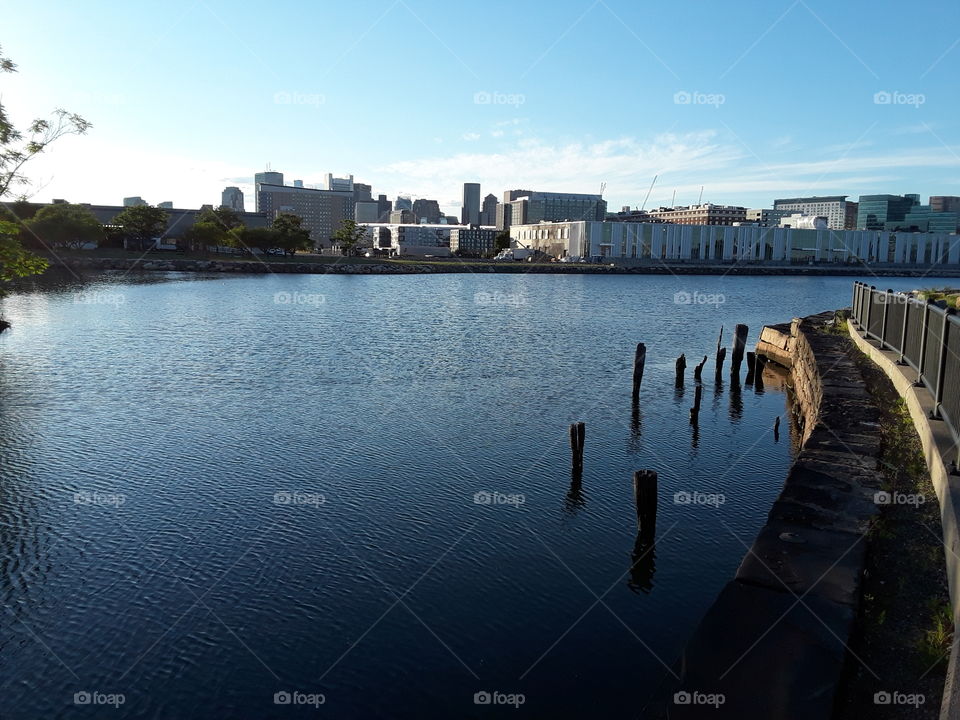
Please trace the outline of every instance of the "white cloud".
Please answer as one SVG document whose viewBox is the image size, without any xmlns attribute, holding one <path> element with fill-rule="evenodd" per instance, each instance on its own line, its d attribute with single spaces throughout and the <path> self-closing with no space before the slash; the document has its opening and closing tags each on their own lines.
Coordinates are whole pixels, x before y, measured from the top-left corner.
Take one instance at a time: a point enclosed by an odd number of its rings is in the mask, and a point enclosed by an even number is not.
<svg viewBox="0 0 960 720">
<path fill-rule="evenodd" d="M 475 141 L 480 139 L 481 135 L 478 133 L 469 132 L 462 135 L 462 138 L 467 141 Z"/>
</svg>

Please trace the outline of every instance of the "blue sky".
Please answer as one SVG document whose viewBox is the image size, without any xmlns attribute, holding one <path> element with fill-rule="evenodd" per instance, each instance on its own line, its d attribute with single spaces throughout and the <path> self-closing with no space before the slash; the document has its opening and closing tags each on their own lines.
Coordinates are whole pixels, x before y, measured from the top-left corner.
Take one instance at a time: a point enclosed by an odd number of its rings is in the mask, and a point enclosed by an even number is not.
<svg viewBox="0 0 960 720">
<path fill-rule="evenodd" d="M 75 202 L 118 203 L 125 194 L 187 207 L 218 201 L 223 185 L 240 184 L 252 209 L 252 174 L 267 166 L 313 185 L 327 172 L 353 175 L 379 192 L 437 199 L 449 213 L 459 206 L 461 183 L 479 180 L 484 194 L 512 188 L 597 192 L 604 181 L 610 208 L 641 205 L 654 174 L 660 175 L 647 206 L 696 203 L 703 185 L 703 201 L 768 207 L 774 198 L 802 194 L 920 193 L 960 195 L 960 104 L 956 80 L 960 66 L 960 3 L 797 0 L 680 1 L 669 4 L 614 0 L 493 1 L 461 3 L 418 0 L 223 2 L 216 0 L 174 0 L 162 3 L 58 2 L 5 9 L 0 46 L 20 66 L 17 75 L 0 76 L 0 95 L 13 117 L 23 121 L 62 105 L 95 123 L 89 136 L 66 139 L 31 169 L 37 201 L 61 196 Z"/>
</svg>

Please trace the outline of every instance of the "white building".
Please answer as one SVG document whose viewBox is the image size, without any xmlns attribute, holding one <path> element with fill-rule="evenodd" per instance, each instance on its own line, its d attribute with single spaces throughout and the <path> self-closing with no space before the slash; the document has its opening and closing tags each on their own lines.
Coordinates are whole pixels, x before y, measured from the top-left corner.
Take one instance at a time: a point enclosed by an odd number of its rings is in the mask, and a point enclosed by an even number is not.
<svg viewBox="0 0 960 720">
<path fill-rule="evenodd" d="M 393 224 L 369 223 L 364 225 L 369 231 L 374 249 L 387 252 L 392 256 L 424 256 L 447 257 L 451 256 L 450 243 L 450 233 L 452 229 L 464 227 L 455 225 L 437 224 Z"/>
<path fill-rule="evenodd" d="M 657 262 L 707 262 L 711 263 L 754 262 L 784 263 L 799 262 L 855 262 L 913 264 L 919 265 L 960 264 L 960 235 L 944 233 L 909 233 L 882 231 L 776 228 L 769 228 L 752 225 L 735 226 L 681 225 L 677 224 L 579 221 L 511 226 L 511 245 L 542 251 L 555 257 L 585 257 L 630 264 Z"/>
<path fill-rule="evenodd" d="M 780 218 L 778 226 L 782 228 L 787 228 L 821 230 L 825 230 L 829 229 L 828 222 L 828 218 L 824 216 L 812 216 L 799 213 L 795 213 Z"/>
<path fill-rule="evenodd" d="M 815 196 L 809 197 L 775 199 L 773 206 L 775 210 L 785 210 L 812 216 L 823 216 L 827 218 L 829 230 L 841 230 L 856 227 L 856 217 L 857 203 L 846 200 L 847 196 Z"/>
</svg>

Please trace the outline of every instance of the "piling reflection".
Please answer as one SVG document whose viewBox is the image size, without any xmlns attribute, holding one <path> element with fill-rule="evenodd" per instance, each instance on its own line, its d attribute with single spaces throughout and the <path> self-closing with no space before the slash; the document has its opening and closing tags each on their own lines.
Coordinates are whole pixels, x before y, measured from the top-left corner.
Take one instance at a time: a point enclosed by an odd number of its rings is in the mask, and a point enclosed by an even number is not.
<svg viewBox="0 0 960 720">
<path fill-rule="evenodd" d="M 575 469 L 572 473 L 571 482 L 564 501 L 564 511 L 573 516 L 586 506 L 586 498 L 583 492 L 582 481 L 582 472 L 577 472 Z"/>
<path fill-rule="evenodd" d="M 631 557 L 631 564 L 629 574 L 628 587 L 635 592 L 646 594 L 652 593 L 654 585 L 653 581 L 656 568 L 656 556 L 655 539 L 653 535 L 648 536 L 642 530 L 636 537 Z"/>
<path fill-rule="evenodd" d="M 630 436 L 628 440 L 628 450 L 631 452 L 637 452 L 640 450 L 642 437 L 642 415 L 639 404 L 635 401 L 632 405 L 630 424 Z"/>
<path fill-rule="evenodd" d="M 743 409 L 742 390 L 739 375 L 732 374 L 730 380 L 730 402 L 729 413 L 731 420 L 737 421 L 741 419 L 743 414 Z"/>
</svg>

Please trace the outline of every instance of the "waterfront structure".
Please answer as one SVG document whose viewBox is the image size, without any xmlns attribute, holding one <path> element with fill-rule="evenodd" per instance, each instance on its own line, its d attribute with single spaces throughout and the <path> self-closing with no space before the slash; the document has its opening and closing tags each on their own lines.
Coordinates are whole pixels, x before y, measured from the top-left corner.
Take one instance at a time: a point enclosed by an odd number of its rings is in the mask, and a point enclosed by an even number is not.
<svg viewBox="0 0 960 720">
<path fill-rule="evenodd" d="M 370 224 L 366 226 L 372 239 L 372 246 L 375 251 L 393 256 L 424 256 L 447 257 L 451 255 L 450 242 L 451 231 L 462 226 L 435 224 L 411 224 L 391 223 L 389 224 Z"/>
<path fill-rule="evenodd" d="M 330 249 L 332 235 L 340 226 L 344 220 L 353 220 L 355 209 L 352 190 L 329 190 L 258 183 L 256 187 L 256 208 L 258 213 L 265 213 L 270 219 L 281 213 L 295 214 L 303 220 L 303 227 L 308 230 L 316 250 Z"/>
<path fill-rule="evenodd" d="M 738 206 L 727 206 L 704 203 L 699 205 L 685 206 L 678 206 L 669 208 L 663 207 L 650 211 L 650 215 L 662 222 L 689 225 L 732 225 L 736 223 L 742 223 L 746 221 L 746 208 Z"/>
<path fill-rule="evenodd" d="M 426 222 L 430 224 L 436 224 L 440 223 L 441 211 L 438 201 L 426 199 L 418 199 L 413 202 L 412 209 L 415 220 L 414 222 Z"/>
<path fill-rule="evenodd" d="M 579 221 L 513 226 L 510 231 L 512 245 L 542 251 L 555 257 L 586 257 L 628 264 L 695 261 L 714 263 L 746 262 L 755 263 L 812 263 L 817 262 L 921 265 L 960 265 L 960 235 L 944 233 L 923 233 L 879 231 L 779 228 L 765 228 L 754 225 L 726 226 L 697 226 L 660 223 L 594 222 Z"/>
<path fill-rule="evenodd" d="M 144 206 L 148 204 L 142 197 L 138 196 L 132 196 L 128 197 L 123 197 L 123 207 L 129 207 Z"/>
<path fill-rule="evenodd" d="M 484 255 L 494 252 L 497 232 L 494 228 L 486 227 L 464 227 L 458 226 L 450 229 L 449 240 L 451 254 L 459 251 L 462 255 Z"/>
<path fill-rule="evenodd" d="M 465 225 L 476 225 L 480 224 L 480 215 L 481 205 L 480 196 L 481 188 L 479 183 L 464 183 L 463 188 L 461 215 L 461 223 Z"/>
<path fill-rule="evenodd" d="M 284 185 L 284 177 L 282 172 L 267 171 L 256 173 L 254 177 L 255 185 L 263 183 L 262 184 L 276 185 L 280 186 Z"/>
<path fill-rule="evenodd" d="M 827 217 L 829 229 L 835 230 L 854 229 L 858 227 L 856 219 L 857 209 L 857 203 L 848 201 L 846 195 L 839 196 L 816 196 L 775 199 L 773 205 L 774 210 L 782 210 L 809 215 Z"/>
<path fill-rule="evenodd" d="M 857 228 L 865 230 L 884 230 L 888 223 L 897 223 L 903 221 L 907 213 L 920 204 L 918 194 L 909 194 L 901 196 L 886 194 L 860 195 L 859 202 Z"/>
<path fill-rule="evenodd" d="M 221 198 L 221 207 L 226 207 L 239 212 L 245 212 L 244 197 L 243 193 L 237 186 L 228 186 L 222 191 Z"/>
<path fill-rule="evenodd" d="M 498 201 L 495 195 L 489 193 L 482 202 L 479 225 L 491 227 L 496 225 L 497 219 Z"/>
</svg>

